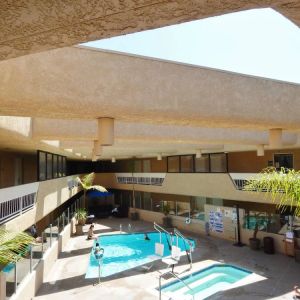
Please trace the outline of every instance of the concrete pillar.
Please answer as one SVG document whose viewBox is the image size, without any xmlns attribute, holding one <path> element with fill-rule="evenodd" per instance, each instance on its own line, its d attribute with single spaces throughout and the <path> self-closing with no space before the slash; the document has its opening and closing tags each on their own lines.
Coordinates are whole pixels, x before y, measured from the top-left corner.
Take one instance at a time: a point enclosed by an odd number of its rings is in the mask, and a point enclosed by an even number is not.
<svg viewBox="0 0 300 300">
<path fill-rule="evenodd" d="M 101 145 L 105 146 L 109 146 L 114 144 L 114 120 L 113 118 L 109 118 L 105 117 L 103 118 L 99 118 L 98 121 L 98 139 Z"/>
<path fill-rule="evenodd" d="M 257 145 L 257 156 L 264 156 L 264 145 L 260 144 L 261 145 Z"/>
<path fill-rule="evenodd" d="M 100 141 L 96 140 L 94 140 L 94 142 L 93 155 L 97 156 L 101 156 L 102 154 L 102 147 L 100 143 Z"/>
<path fill-rule="evenodd" d="M 282 130 L 281 128 L 278 128 L 274 129 L 270 129 L 269 132 L 269 144 L 270 148 L 274 148 L 277 149 L 282 147 Z"/>
<path fill-rule="evenodd" d="M 5 300 L 6 298 L 6 273 L 0 271 L 0 300 Z"/>
</svg>

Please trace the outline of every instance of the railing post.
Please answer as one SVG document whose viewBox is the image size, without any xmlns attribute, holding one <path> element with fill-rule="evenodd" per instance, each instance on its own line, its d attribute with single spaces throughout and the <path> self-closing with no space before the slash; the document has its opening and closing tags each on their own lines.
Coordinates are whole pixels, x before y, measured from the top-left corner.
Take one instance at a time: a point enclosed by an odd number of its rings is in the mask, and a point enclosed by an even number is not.
<svg viewBox="0 0 300 300">
<path fill-rule="evenodd" d="M 22 206 L 22 197 L 19 197 L 19 203 L 20 215 L 22 215 L 22 209 L 23 211 Z"/>
<path fill-rule="evenodd" d="M 67 216 L 68 224 L 70 223 L 70 209 L 68 206 L 67 212 Z"/>
<path fill-rule="evenodd" d="M 14 274 L 14 293 L 16 293 L 17 289 L 17 263 L 15 263 Z"/>
<path fill-rule="evenodd" d="M 60 218 L 58 216 L 57 221 L 57 229 L 58 227 L 57 231 L 58 229 L 58 233 L 59 235 L 59 231 L 60 221 L 59 223 Z"/>
<path fill-rule="evenodd" d="M 44 249 L 44 233 L 43 231 L 41 235 L 42 241 L 42 246 L 41 244 L 42 248 L 41 246 L 42 253 L 42 257 L 43 257 Z"/>
<path fill-rule="evenodd" d="M 65 214 L 63 211 L 62 218 L 63 225 L 63 229 L 64 231 L 65 223 Z"/>
<path fill-rule="evenodd" d="M 52 247 L 52 224 L 49 225 L 50 229 L 50 247 Z"/>
<path fill-rule="evenodd" d="M 30 245 L 30 273 L 32 273 L 33 267 L 33 256 L 32 245 Z"/>
<path fill-rule="evenodd" d="M 161 274 L 159 277 L 159 300 L 161 300 Z"/>
</svg>

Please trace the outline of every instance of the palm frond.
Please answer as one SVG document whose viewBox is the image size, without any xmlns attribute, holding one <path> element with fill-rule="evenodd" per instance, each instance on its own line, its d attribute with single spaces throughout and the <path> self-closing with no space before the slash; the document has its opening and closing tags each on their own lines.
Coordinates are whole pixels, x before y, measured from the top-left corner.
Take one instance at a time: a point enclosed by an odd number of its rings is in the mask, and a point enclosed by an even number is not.
<svg viewBox="0 0 300 300">
<path fill-rule="evenodd" d="M 30 244 L 34 244 L 35 240 L 33 237 L 25 233 L 21 232 L 11 232 L 4 229 L 0 229 L 0 264 L 5 265 L 8 263 L 12 263 L 16 262 L 21 259 L 23 254 L 24 255 L 27 251 L 28 253 L 28 247 Z"/>
<path fill-rule="evenodd" d="M 266 196 L 270 196 L 270 197 L 273 202 L 278 201 L 277 205 L 280 210 L 285 210 L 288 205 L 295 208 L 294 214 L 300 216 L 300 171 L 291 170 L 287 170 L 283 168 L 279 171 L 274 168 L 266 168 L 259 174 L 254 178 L 248 181 L 244 187 L 244 190 L 248 191 L 257 192 L 265 192 Z"/>
<path fill-rule="evenodd" d="M 97 190 L 101 192 L 107 192 L 106 188 L 102 186 L 98 185 L 94 185 L 89 187 L 86 189 L 91 190 L 92 189 Z"/>
<path fill-rule="evenodd" d="M 93 182 L 95 178 L 95 174 L 93 171 L 92 173 L 85 175 L 82 179 L 82 183 L 87 187 L 92 186 Z"/>
</svg>

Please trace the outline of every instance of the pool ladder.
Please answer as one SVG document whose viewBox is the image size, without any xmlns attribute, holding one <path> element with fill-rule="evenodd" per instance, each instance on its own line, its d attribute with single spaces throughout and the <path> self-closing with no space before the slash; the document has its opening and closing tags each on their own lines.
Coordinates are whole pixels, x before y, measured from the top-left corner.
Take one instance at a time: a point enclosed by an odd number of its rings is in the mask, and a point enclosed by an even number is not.
<svg viewBox="0 0 300 300">
<path fill-rule="evenodd" d="M 174 234 L 177 238 L 177 247 L 178 245 L 178 239 L 181 238 L 182 238 L 185 244 L 186 242 L 189 246 L 189 251 L 187 252 L 186 250 L 187 257 L 190 264 L 190 271 L 192 268 L 192 253 L 194 249 L 194 246 L 192 242 L 183 235 L 180 231 L 175 228 L 174 229 Z"/>
<path fill-rule="evenodd" d="M 172 237 L 170 232 L 169 232 L 161 226 L 154 222 L 154 229 L 160 233 L 160 243 L 162 243 L 162 233 L 164 232 L 167 236 L 168 242 L 171 247 L 172 245 Z"/>
<path fill-rule="evenodd" d="M 159 300 L 163 299 L 162 298 L 161 279 L 164 275 L 171 274 L 174 278 L 178 280 L 186 287 L 192 292 L 194 292 L 194 290 L 178 276 L 173 272 L 171 271 L 169 271 L 164 273 L 159 276 Z M 195 299 L 193 294 L 191 295 L 193 300 Z"/>
</svg>

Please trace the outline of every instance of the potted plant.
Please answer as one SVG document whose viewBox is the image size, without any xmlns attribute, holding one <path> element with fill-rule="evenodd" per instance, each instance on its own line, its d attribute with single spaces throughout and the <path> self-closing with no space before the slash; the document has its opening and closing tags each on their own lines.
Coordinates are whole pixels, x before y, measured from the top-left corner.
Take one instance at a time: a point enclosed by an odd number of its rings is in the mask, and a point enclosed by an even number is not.
<svg viewBox="0 0 300 300">
<path fill-rule="evenodd" d="M 172 220 L 170 216 L 169 215 L 171 209 L 169 203 L 168 203 L 165 205 L 164 203 L 163 208 L 163 213 L 165 216 L 163 218 L 163 225 L 168 228 L 172 227 Z"/>
<path fill-rule="evenodd" d="M 261 214 L 259 213 L 255 213 L 253 217 L 255 222 L 254 227 L 253 233 L 253 237 L 251 238 L 249 238 L 249 245 L 252 250 L 259 250 L 260 248 L 260 239 L 257 238 L 257 234 L 259 229 L 260 224 L 261 226 L 262 219 L 260 218 Z"/>
<path fill-rule="evenodd" d="M 83 208 L 77 208 L 75 212 L 75 218 L 77 222 L 76 227 L 76 235 L 82 235 L 83 233 L 83 224 L 84 226 L 86 221 L 87 215 L 87 210 Z"/>
</svg>

